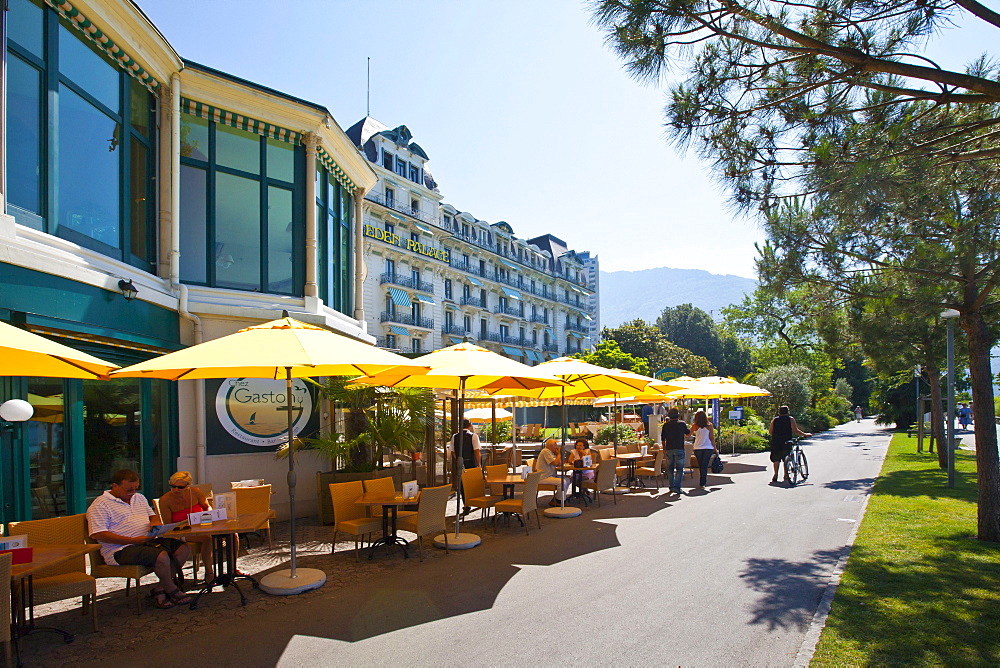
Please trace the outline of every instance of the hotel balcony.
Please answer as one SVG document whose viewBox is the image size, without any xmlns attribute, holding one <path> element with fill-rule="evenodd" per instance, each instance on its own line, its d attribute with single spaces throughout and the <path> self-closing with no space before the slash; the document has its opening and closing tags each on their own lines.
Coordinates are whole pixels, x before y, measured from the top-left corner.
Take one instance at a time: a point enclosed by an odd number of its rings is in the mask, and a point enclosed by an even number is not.
<svg viewBox="0 0 1000 668">
<path fill-rule="evenodd" d="M 416 281 L 409 277 L 404 275 L 385 273 L 380 274 L 380 284 L 391 284 L 409 288 L 431 294 L 435 291 L 432 283 L 424 281 Z"/>
<path fill-rule="evenodd" d="M 434 329 L 434 320 L 430 318 L 418 317 L 415 318 L 412 314 L 403 312 L 382 312 L 380 315 L 380 322 L 388 322 L 417 327 L 425 329 Z"/>
</svg>

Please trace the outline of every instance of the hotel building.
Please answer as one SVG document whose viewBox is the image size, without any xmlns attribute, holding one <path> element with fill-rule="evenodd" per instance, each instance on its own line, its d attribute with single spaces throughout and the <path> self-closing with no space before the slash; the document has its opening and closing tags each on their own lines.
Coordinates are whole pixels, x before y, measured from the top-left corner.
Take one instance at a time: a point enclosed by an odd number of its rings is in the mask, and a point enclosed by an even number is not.
<svg viewBox="0 0 1000 668">
<path fill-rule="evenodd" d="M 363 205 L 380 206 L 365 196 L 377 184 L 376 167 L 363 157 L 325 108 L 183 59 L 135 4 L 126 0 L 8 0 L 0 16 L 5 78 L 0 129 L 0 319 L 123 366 L 280 317 L 282 312 L 368 342 L 361 289 Z M 146 497 L 160 496 L 173 470 L 190 469 L 197 480 L 225 490 L 231 480 L 261 477 L 274 484 L 273 506 L 286 515 L 285 464 L 273 452 L 285 429 L 273 399 L 285 386 L 249 379 L 168 382 L 149 379 L 86 380 L 0 377 L 0 399 L 25 398 L 36 408 L 31 421 L 6 426 L 0 435 L 0 522 L 83 512 L 120 467 L 138 470 Z M 304 383 L 295 387 L 311 404 L 296 423 L 296 431 L 310 433 L 326 418 Z M 302 513 L 314 512 L 316 497 L 312 484 L 299 485 Z M 329 464 L 304 455 L 300 467 L 302 480 Z"/>
<path fill-rule="evenodd" d="M 563 355 L 587 351 L 596 336 L 599 305 L 597 299 L 598 257 L 570 250 L 565 241 L 548 234 L 527 238 L 516 237 L 513 226 L 503 221 L 488 223 L 443 201 L 438 185 L 427 166 L 428 156 L 405 125 L 392 129 L 368 116 L 347 130 L 347 135 L 363 153 L 378 176 L 378 183 L 363 198 L 363 253 L 367 272 L 363 286 L 363 306 L 369 332 L 378 337 L 379 346 L 414 353 L 427 352 L 467 340 L 531 365 Z"/>
</svg>

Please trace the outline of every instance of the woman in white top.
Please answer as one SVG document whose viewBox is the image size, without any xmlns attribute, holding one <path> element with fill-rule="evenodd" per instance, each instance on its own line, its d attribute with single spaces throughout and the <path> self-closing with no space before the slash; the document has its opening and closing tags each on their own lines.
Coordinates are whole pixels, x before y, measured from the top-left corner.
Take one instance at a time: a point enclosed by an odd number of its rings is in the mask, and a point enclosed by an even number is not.
<svg viewBox="0 0 1000 668">
<path fill-rule="evenodd" d="M 704 488 L 707 483 L 707 477 L 712 457 L 716 452 L 714 440 L 714 429 L 704 410 L 698 410 L 694 416 L 692 430 L 694 441 L 693 452 L 698 462 L 700 479 L 698 488 Z"/>
</svg>

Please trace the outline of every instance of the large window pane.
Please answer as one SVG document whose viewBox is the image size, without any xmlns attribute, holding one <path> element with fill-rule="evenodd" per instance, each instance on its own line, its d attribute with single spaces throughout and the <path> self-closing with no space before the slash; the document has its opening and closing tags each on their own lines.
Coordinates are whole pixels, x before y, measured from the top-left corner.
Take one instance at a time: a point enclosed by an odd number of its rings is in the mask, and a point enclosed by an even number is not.
<svg viewBox="0 0 1000 668">
<path fill-rule="evenodd" d="M 180 174 L 180 277 L 184 282 L 206 283 L 208 279 L 207 274 L 207 174 L 205 170 L 182 164 Z"/>
<path fill-rule="evenodd" d="M 153 96 L 135 77 L 129 77 L 130 95 L 130 122 L 133 129 L 148 138 L 152 119 L 152 104 Z"/>
<path fill-rule="evenodd" d="M 267 168 L 267 177 L 282 180 L 290 183 L 294 182 L 294 147 L 289 143 L 268 138 L 266 150 Z"/>
<path fill-rule="evenodd" d="M 215 126 L 216 130 L 216 164 L 254 174 L 259 174 L 260 168 L 260 136 L 255 134 L 217 123 Z"/>
<path fill-rule="evenodd" d="M 203 161 L 208 161 L 209 145 L 209 128 L 207 120 L 188 114 L 182 114 L 180 131 L 181 137 L 181 156 Z"/>
<path fill-rule="evenodd" d="M 64 430 L 64 407 L 63 384 L 62 379 L 40 378 L 29 378 L 27 383 L 28 389 L 28 400 L 35 410 L 32 418 L 27 422 L 25 431 L 29 460 L 32 501 L 32 519 L 39 519 L 66 514 Z"/>
<path fill-rule="evenodd" d="M 142 475 L 141 466 L 140 383 L 139 379 L 116 379 L 109 381 L 83 380 L 86 490 L 88 504 L 107 489 L 113 472 L 123 469 L 131 469 Z"/>
<path fill-rule="evenodd" d="M 353 283 L 351 272 L 352 263 L 351 252 L 351 240 L 350 227 L 342 224 L 339 229 L 340 231 L 340 259 L 339 263 L 340 277 L 340 298 L 337 308 L 343 312 L 348 312 L 352 307 L 352 294 L 351 287 Z"/>
<path fill-rule="evenodd" d="M 59 66 L 60 74 L 68 78 L 85 91 L 115 112 L 120 111 L 119 89 L 121 78 L 119 69 L 108 62 L 88 45 L 75 31 L 60 24 L 59 37 Z"/>
<path fill-rule="evenodd" d="M 293 220 L 292 191 L 280 188 L 268 187 L 268 291 L 272 292 L 290 294 L 294 293 L 293 274 Z"/>
<path fill-rule="evenodd" d="M 216 229 L 215 238 L 216 286 L 252 290 L 260 290 L 260 188 L 258 182 L 248 179 L 218 172 L 216 176 Z"/>
<path fill-rule="evenodd" d="M 131 138 L 130 160 L 130 249 L 133 256 L 145 261 L 150 261 L 149 209 L 148 202 L 149 174 L 148 149 L 139 140 Z"/>
<path fill-rule="evenodd" d="M 59 118 L 58 145 L 56 151 L 59 177 L 58 198 L 58 234 L 74 240 L 80 235 L 94 239 L 115 248 L 120 248 L 119 164 L 121 133 L 118 124 L 64 85 L 59 85 Z"/>
<path fill-rule="evenodd" d="M 42 166 L 41 158 L 40 107 L 40 72 L 16 56 L 10 55 L 7 65 L 8 104 L 7 135 L 7 182 L 9 203 L 37 214 L 41 214 L 41 191 L 40 178 Z"/>
<path fill-rule="evenodd" d="M 43 21 L 44 15 L 41 7 L 28 0 L 10 0 L 7 15 L 8 38 L 15 42 L 24 49 L 39 58 L 43 59 Z"/>
</svg>

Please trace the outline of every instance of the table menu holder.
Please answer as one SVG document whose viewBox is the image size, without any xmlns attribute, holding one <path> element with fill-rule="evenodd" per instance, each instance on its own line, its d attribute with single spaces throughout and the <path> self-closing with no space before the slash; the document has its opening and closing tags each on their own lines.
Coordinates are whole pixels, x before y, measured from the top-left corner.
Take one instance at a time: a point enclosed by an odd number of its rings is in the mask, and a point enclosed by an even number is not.
<svg viewBox="0 0 1000 668">
<path fill-rule="evenodd" d="M 641 456 L 647 456 L 648 452 L 648 445 L 643 445 L 641 446 L 641 450 L 640 452 Z"/>
<path fill-rule="evenodd" d="M 226 514 L 226 518 L 234 519 L 238 517 L 236 494 L 231 492 L 214 493 L 213 502 L 214 506 L 218 509 L 224 509 Z"/>
<path fill-rule="evenodd" d="M 403 482 L 402 487 L 402 497 L 405 499 L 411 499 L 416 497 L 419 490 L 419 486 L 416 480 L 412 481 Z"/>
<path fill-rule="evenodd" d="M 593 464 L 593 460 L 591 455 L 584 455 L 582 458 L 582 462 L 584 467 L 591 467 Z"/>
<path fill-rule="evenodd" d="M 21 535 L 17 535 L 5 537 L 0 536 L 0 551 L 11 551 L 18 548 L 26 548 L 28 542 L 26 533 Z"/>
<path fill-rule="evenodd" d="M 523 480 L 526 480 L 530 472 L 530 467 L 524 464 L 521 468 L 521 475 Z"/>
<path fill-rule="evenodd" d="M 210 524 L 216 521 L 220 521 L 228 519 L 228 513 L 226 507 L 221 507 L 210 510 L 190 513 L 188 517 L 189 524 L 192 526 L 205 525 Z"/>
</svg>

